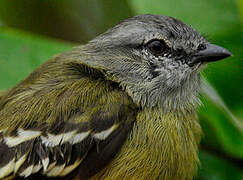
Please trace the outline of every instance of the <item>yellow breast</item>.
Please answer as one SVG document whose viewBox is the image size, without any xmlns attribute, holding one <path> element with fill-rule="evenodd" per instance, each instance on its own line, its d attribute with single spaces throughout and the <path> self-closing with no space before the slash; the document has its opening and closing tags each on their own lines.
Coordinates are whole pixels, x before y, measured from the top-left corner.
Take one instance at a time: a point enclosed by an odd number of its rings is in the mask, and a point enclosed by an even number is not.
<svg viewBox="0 0 243 180">
<path fill-rule="evenodd" d="M 125 180 L 138 179 L 142 180 L 153 179 L 179 180 L 188 179 L 192 179 L 196 172 L 198 161 L 199 163 L 197 152 L 199 151 L 197 146 L 200 140 L 201 130 L 200 126 L 197 120 L 196 112 L 192 111 L 184 112 L 174 112 L 164 113 L 156 108 L 152 109 L 146 109 L 138 113 L 137 117 L 137 121 L 129 137 L 120 152 L 110 164 L 103 170 L 92 178 L 93 179 L 117 180 L 121 179 Z"/>
</svg>

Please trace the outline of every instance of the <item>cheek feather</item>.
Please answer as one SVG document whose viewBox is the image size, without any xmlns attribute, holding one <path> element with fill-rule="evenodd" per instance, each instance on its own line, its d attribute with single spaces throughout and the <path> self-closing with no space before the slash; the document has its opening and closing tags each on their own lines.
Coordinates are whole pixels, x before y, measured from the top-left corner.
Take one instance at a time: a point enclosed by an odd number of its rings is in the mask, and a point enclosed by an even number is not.
<svg viewBox="0 0 243 180">
<path fill-rule="evenodd" d="M 140 65 L 139 73 L 141 73 L 143 78 L 139 83 L 130 83 L 125 84 L 127 93 L 131 96 L 136 104 L 139 104 L 143 107 L 160 105 L 165 109 L 169 110 L 170 108 L 174 109 L 176 108 L 193 107 L 197 102 L 197 97 L 200 86 L 197 76 L 199 75 L 199 66 L 190 67 L 187 63 L 187 58 L 183 56 L 176 59 L 173 55 L 169 53 L 159 56 L 155 56 L 145 48 L 140 51 L 141 63 L 144 65 Z M 148 67 L 146 72 L 142 67 Z M 130 78 L 133 80 L 135 78 Z"/>
</svg>

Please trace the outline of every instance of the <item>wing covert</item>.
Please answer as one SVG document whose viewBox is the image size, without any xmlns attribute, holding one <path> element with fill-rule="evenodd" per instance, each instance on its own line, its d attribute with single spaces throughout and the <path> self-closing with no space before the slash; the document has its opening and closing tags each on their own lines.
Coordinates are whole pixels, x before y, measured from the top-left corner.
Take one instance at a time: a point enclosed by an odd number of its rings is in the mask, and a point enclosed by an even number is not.
<svg viewBox="0 0 243 180">
<path fill-rule="evenodd" d="M 77 173 L 81 178 L 85 179 L 93 175 L 103 168 L 115 155 L 119 150 L 126 139 L 132 127 L 132 125 L 135 119 L 135 113 L 132 111 L 125 111 L 124 105 L 121 105 L 118 112 L 113 112 L 113 116 L 109 113 L 101 111 L 94 114 L 91 117 L 87 122 L 83 122 L 75 123 L 67 122 L 57 125 L 58 126 L 55 132 L 42 131 L 33 129 L 18 129 L 15 134 L 10 136 L 6 135 L 6 137 L 2 131 L 0 134 L 1 138 L 0 143 L 0 156 L 4 157 L 0 162 L 0 178 L 3 178 L 12 175 L 26 178 L 37 173 L 44 176 L 51 177 L 63 177 L 67 176 L 69 178 Z"/>
<path fill-rule="evenodd" d="M 37 178 L 46 177 L 65 177 L 68 179 L 77 172 L 84 179 L 91 176 L 105 166 L 114 156 L 119 150 L 125 140 L 131 129 L 132 125 L 136 118 L 136 107 L 128 95 L 115 83 L 111 81 L 104 80 L 98 72 L 93 76 L 87 73 L 94 73 L 95 71 L 74 63 L 58 63 L 59 57 L 42 65 L 27 78 L 19 84 L 5 93 L 0 100 L 0 157 L 4 157 L 0 159 L 0 178 L 11 177 L 32 178 L 34 173 Z"/>
</svg>

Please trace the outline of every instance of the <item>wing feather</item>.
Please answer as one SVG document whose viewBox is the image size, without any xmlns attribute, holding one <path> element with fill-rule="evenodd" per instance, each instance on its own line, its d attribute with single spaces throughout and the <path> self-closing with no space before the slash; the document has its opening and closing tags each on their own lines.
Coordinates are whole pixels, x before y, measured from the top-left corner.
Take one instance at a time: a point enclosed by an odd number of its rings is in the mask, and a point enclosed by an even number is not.
<svg viewBox="0 0 243 180">
<path fill-rule="evenodd" d="M 49 144 L 40 136 L 30 140 L 27 140 L 13 147 L 9 147 L 5 141 L 4 142 L 5 136 L 0 144 L 0 153 L 4 154 L 5 158 L 1 160 L 0 172 L 1 178 L 14 174 L 15 175 L 23 177 L 28 177 L 34 173 L 39 173 L 45 176 L 52 177 L 58 177 L 65 176 L 79 166 L 78 173 L 83 177 L 89 177 L 95 174 L 109 162 L 119 150 L 125 140 L 131 129 L 132 121 L 128 122 L 124 122 L 119 124 L 116 123 L 106 129 L 101 128 L 97 130 L 92 128 L 89 134 L 82 134 L 86 132 L 75 131 L 77 132 L 69 139 L 81 137 L 81 141 L 63 141 L 63 143 L 58 139 L 59 144 Z M 8 156 L 6 156 L 5 152 L 8 152 Z"/>
<path fill-rule="evenodd" d="M 116 83 L 104 79 L 99 72 L 94 76 L 86 73 L 93 73 L 96 71 L 90 71 L 88 67 L 83 68 L 82 65 L 73 63 L 60 63 L 55 59 L 44 64 L 34 72 L 25 80 L 12 89 L 4 93 L 0 100 L 0 156 L 3 157 L 0 161 L 0 178 L 11 176 L 31 178 L 33 174 L 39 177 L 62 177 L 66 175 L 67 179 L 76 174 L 83 178 L 90 177 L 103 168 L 115 155 L 119 150 L 131 130 L 132 125 L 136 118 L 137 109 L 129 97 Z M 69 67 L 75 65 L 75 69 Z"/>
</svg>

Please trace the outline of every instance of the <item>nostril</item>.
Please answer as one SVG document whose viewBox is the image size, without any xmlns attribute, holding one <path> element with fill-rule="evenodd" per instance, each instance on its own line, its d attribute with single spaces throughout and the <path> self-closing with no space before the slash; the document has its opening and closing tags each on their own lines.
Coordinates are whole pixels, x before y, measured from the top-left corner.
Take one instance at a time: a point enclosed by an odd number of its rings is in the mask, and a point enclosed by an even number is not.
<svg viewBox="0 0 243 180">
<path fill-rule="evenodd" d="M 197 48 L 198 51 L 205 50 L 206 49 L 206 45 L 204 44 L 199 44 Z"/>
</svg>

